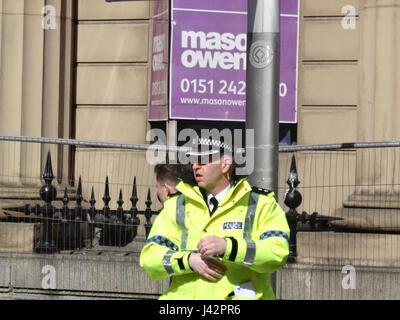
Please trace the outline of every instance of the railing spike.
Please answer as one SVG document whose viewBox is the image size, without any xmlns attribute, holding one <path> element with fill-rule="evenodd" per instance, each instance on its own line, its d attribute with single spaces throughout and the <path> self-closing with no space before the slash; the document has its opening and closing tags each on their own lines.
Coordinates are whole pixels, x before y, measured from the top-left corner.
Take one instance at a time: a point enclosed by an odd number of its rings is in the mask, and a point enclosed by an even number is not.
<svg viewBox="0 0 400 320">
<path fill-rule="evenodd" d="M 66 186 L 64 190 L 64 195 L 62 201 L 65 207 L 66 207 L 69 201 L 68 193 L 67 188 Z"/>
<path fill-rule="evenodd" d="M 79 222 L 82 220 L 82 208 L 81 204 L 83 200 L 82 188 L 82 184 L 81 175 L 79 178 L 77 190 L 76 195 L 76 201 L 75 216 L 75 220 Z M 76 229 L 77 228 L 80 226 L 76 225 Z"/>
<path fill-rule="evenodd" d="M 94 186 L 92 186 L 91 193 L 91 197 L 89 202 L 92 208 L 93 207 L 94 207 L 96 202 L 94 192 Z"/>
<path fill-rule="evenodd" d="M 109 179 L 107 175 L 105 185 L 105 189 L 104 194 L 102 199 L 104 203 L 104 207 L 103 209 L 104 215 L 106 218 L 110 218 L 109 217 L 110 212 L 109 203 L 111 199 L 109 192 Z"/>
<path fill-rule="evenodd" d="M 54 176 L 52 167 L 51 154 L 49 149 L 47 156 L 43 178 L 45 180 L 46 184 L 51 184 L 51 183 L 54 178 Z"/>
<path fill-rule="evenodd" d="M 149 187 L 148 191 L 146 203 L 146 204 L 150 209 L 150 207 L 152 203 L 151 198 L 151 194 L 150 189 Z"/>
<path fill-rule="evenodd" d="M 145 226 L 144 224 L 146 234 L 146 238 L 148 237 L 152 226 L 151 221 L 152 214 L 151 207 L 152 202 L 151 200 L 151 196 L 150 189 L 149 187 L 148 191 L 146 203 L 146 208 L 144 213 L 146 221 Z"/>
<path fill-rule="evenodd" d="M 288 263 L 295 263 L 297 259 L 297 226 L 299 214 L 297 213 L 296 208 L 301 204 L 302 200 L 302 196 L 300 192 L 296 188 L 300 182 L 299 183 L 297 172 L 295 156 L 293 153 L 290 171 L 287 183 L 289 185 L 289 189 L 286 193 L 284 198 L 284 202 L 290 209 L 286 214 L 286 216 L 290 230 L 289 251 L 289 256 L 287 260 Z"/>
<path fill-rule="evenodd" d="M 120 189 L 119 198 L 117 202 L 118 206 L 117 211 L 117 222 L 122 223 L 124 222 L 124 214 L 123 205 L 124 203 L 123 198 L 122 189 Z"/>
<path fill-rule="evenodd" d="M 300 183 L 297 172 L 295 155 L 293 154 L 291 162 L 291 166 L 289 176 L 287 182 L 287 183 L 291 189 L 293 189 L 297 187 Z"/>
<path fill-rule="evenodd" d="M 132 191 L 132 195 L 130 199 L 130 200 L 132 203 L 132 207 L 135 208 L 136 208 L 137 203 L 138 201 L 137 190 L 136 177 L 134 177 L 134 179 Z"/>
<path fill-rule="evenodd" d="M 104 203 L 108 206 L 110 200 L 111 200 L 110 196 L 109 187 L 109 179 L 107 175 L 105 185 L 105 189 L 103 199 Z"/>
<path fill-rule="evenodd" d="M 76 195 L 76 199 L 77 205 L 79 205 L 80 206 L 83 200 L 82 187 L 81 175 L 79 178 L 77 190 Z"/>
<path fill-rule="evenodd" d="M 92 186 L 91 192 L 91 196 L 89 201 L 90 205 L 89 214 L 90 222 L 94 222 L 96 214 L 95 204 L 96 204 L 95 196 L 94 191 L 94 186 Z M 93 232 L 93 230 L 90 231 Z"/>
<path fill-rule="evenodd" d="M 58 251 L 58 250 L 53 239 L 53 216 L 55 211 L 55 207 L 50 203 L 56 199 L 57 192 L 55 187 L 51 183 L 54 178 L 51 162 L 50 150 L 47 157 L 43 178 L 46 184 L 42 186 L 40 190 L 40 198 L 46 202 L 43 207 L 38 206 L 38 211 L 41 211 L 43 218 L 43 227 L 42 240 L 41 244 L 37 247 L 35 247 L 35 252 L 40 253 L 53 253 Z"/>
<path fill-rule="evenodd" d="M 137 192 L 136 177 L 134 177 L 134 180 L 132 190 L 132 195 L 130 199 L 132 206 L 130 212 L 130 222 L 135 225 L 139 225 L 140 222 L 138 218 L 137 219 L 138 210 L 137 205 L 138 199 Z"/>
<path fill-rule="evenodd" d="M 123 203 L 124 204 L 122 192 L 122 189 L 120 189 L 119 198 L 117 202 L 117 204 L 120 205 L 118 206 L 122 208 Z"/>
<path fill-rule="evenodd" d="M 297 173 L 296 163 L 295 154 L 292 155 L 291 163 L 291 167 L 290 171 L 293 171 Z"/>
</svg>

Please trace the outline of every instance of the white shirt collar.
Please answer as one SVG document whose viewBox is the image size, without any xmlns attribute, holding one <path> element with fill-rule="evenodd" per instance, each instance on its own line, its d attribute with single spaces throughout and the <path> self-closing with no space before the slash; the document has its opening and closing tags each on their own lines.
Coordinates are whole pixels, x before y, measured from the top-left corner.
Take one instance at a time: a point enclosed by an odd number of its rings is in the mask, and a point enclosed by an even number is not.
<svg viewBox="0 0 400 320">
<path fill-rule="evenodd" d="M 212 194 L 208 194 L 207 197 L 207 203 L 211 210 L 213 209 L 213 205 L 210 201 L 211 198 L 214 197 L 219 201 L 218 202 L 218 203 L 222 203 L 221 202 L 227 193 L 228 193 L 232 186 L 230 183 L 227 187 L 216 195 L 214 196 Z"/>
</svg>

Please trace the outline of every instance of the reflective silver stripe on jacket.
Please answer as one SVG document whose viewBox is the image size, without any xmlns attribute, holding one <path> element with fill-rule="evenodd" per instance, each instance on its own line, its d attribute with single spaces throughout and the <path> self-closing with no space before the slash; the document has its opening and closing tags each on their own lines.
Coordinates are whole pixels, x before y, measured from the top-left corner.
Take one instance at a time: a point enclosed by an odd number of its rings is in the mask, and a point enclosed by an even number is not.
<svg viewBox="0 0 400 320">
<path fill-rule="evenodd" d="M 163 265 L 166 270 L 168 274 L 172 275 L 174 272 L 172 268 L 171 259 L 172 255 L 177 252 L 170 250 L 164 255 L 163 260 Z"/>
<path fill-rule="evenodd" d="M 177 199 L 176 212 L 176 222 L 178 226 L 182 229 L 181 234 L 181 241 L 180 250 L 186 250 L 188 235 L 188 231 L 185 225 L 185 195 L 181 194 L 182 195 L 179 195 Z"/>
<path fill-rule="evenodd" d="M 247 246 L 246 255 L 242 265 L 251 266 L 253 263 L 255 258 L 256 250 L 256 244 L 254 241 L 250 240 L 246 240 L 247 244 Z"/>
<path fill-rule="evenodd" d="M 247 243 L 247 247 L 246 254 L 244 259 L 243 264 L 247 266 L 251 266 L 254 261 L 256 253 L 256 246 L 255 242 L 251 240 L 251 235 L 253 227 L 255 215 L 256 210 L 260 194 L 254 192 L 250 192 L 248 207 L 245 219 L 244 234 L 244 238 Z"/>
</svg>

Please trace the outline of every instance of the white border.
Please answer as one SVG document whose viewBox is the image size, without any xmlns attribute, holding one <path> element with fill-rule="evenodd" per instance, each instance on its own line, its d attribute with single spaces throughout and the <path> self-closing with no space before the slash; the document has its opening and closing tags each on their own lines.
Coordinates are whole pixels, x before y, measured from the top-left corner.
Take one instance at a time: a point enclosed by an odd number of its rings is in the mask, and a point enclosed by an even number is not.
<svg viewBox="0 0 400 320">
<path fill-rule="evenodd" d="M 149 101 L 149 109 L 148 111 L 147 122 L 152 123 L 150 122 L 163 121 L 168 122 L 169 120 L 169 111 L 167 113 L 166 119 L 162 118 L 155 118 L 149 119 L 150 114 L 150 110 L 152 107 L 151 103 L 152 87 L 151 77 L 152 69 L 153 52 L 151 52 L 150 71 L 150 80 Z M 168 8 L 168 9 L 160 13 L 153 16 L 152 16 L 151 20 L 152 27 L 151 25 L 152 31 L 152 38 L 153 36 L 151 43 L 151 51 L 153 48 L 154 28 L 154 22 L 153 20 L 162 16 L 166 14 L 168 14 L 168 20 L 169 18 L 169 12 L 171 8 Z M 168 111 L 170 108 L 167 100 L 167 107 Z M 169 33 L 169 28 L 168 31 Z"/>
<path fill-rule="evenodd" d="M 169 10 L 166 10 L 158 14 L 153 16 L 152 19 L 157 18 L 169 12 Z"/>
<path fill-rule="evenodd" d="M 198 9 L 180 8 L 179 8 L 175 8 L 172 10 L 181 11 L 199 12 L 214 13 L 221 13 L 234 14 L 247 15 L 247 12 L 235 11 L 214 10 Z"/>
<path fill-rule="evenodd" d="M 170 5 L 170 12 L 171 10 L 170 19 L 171 19 L 170 24 L 171 24 L 169 41 L 170 41 L 169 65 L 169 96 L 168 117 L 168 121 L 170 120 L 174 120 L 177 118 L 172 118 L 171 114 L 172 110 L 172 58 L 173 46 L 174 40 L 173 42 L 174 32 L 174 27 L 175 23 L 174 18 L 174 0 L 171 0 Z"/>
<path fill-rule="evenodd" d="M 282 16 L 285 17 L 293 17 L 297 18 L 300 16 L 297 14 L 280 14 L 281 18 Z"/>
<path fill-rule="evenodd" d="M 300 6 L 301 0 L 298 0 L 298 9 L 297 14 L 282 14 L 279 16 L 296 18 L 298 19 L 297 28 L 297 37 L 296 58 L 296 72 L 295 93 L 295 107 L 294 105 L 295 113 L 295 120 L 293 121 L 281 121 L 278 123 L 291 124 L 297 124 L 298 122 L 298 111 L 297 113 L 298 107 L 298 86 L 299 56 L 300 35 Z"/>
<path fill-rule="evenodd" d="M 296 78 L 295 97 L 295 124 L 298 124 L 298 81 L 299 61 L 299 56 L 300 36 L 300 6 L 301 0 L 298 0 L 298 16 L 297 35 L 297 46 L 296 65 Z M 289 122 L 292 123 L 294 122 Z"/>
</svg>

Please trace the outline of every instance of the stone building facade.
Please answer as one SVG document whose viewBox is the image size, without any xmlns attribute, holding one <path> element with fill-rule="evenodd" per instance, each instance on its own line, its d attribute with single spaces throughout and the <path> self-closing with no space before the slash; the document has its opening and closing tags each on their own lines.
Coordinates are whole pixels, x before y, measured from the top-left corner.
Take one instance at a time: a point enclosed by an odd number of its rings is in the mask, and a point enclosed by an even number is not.
<svg viewBox="0 0 400 320">
<path fill-rule="evenodd" d="M 103 0 L 0 0 L 0 134 L 135 143 L 147 143 L 146 134 L 151 127 L 148 120 L 153 1 L 108 2 Z M 400 55 L 400 42 L 397 36 L 400 31 L 400 13 L 399 0 L 302 0 L 300 7 L 299 66 L 298 71 L 297 144 L 399 140 L 400 134 L 396 113 L 400 100 L 398 86 L 400 75 L 400 66 L 396 58 Z M 69 148 L 44 145 L 16 144 L 0 145 L 0 171 L 5 172 L 0 178 L 0 190 L 7 191 L 10 197 L 18 197 L 22 188 L 26 195 L 36 191 L 41 181 L 25 177 L 40 177 L 48 149 L 52 151 L 54 171 L 61 184 L 65 185 L 81 176 L 86 181 L 103 178 L 107 175 L 126 177 L 123 183 L 130 184 L 133 176 L 140 175 L 139 184 L 151 185 L 154 178 L 142 152 L 130 152 L 110 153 L 105 149 Z M 381 181 L 383 176 L 399 170 L 395 154 L 383 154 L 389 165 L 374 164 L 379 170 L 369 170 L 357 164 L 364 152 L 346 149 L 349 160 L 349 183 L 361 184 Z M 361 188 L 342 195 L 338 202 L 356 205 L 372 195 Z M 397 195 L 393 189 L 381 188 L 378 192 L 380 197 Z M 287 171 L 281 170 L 279 185 L 284 190 Z M 107 166 L 100 168 L 96 157 L 106 158 Z M 46 6 L 54 7 L 55 20 L 49 20 L 53 12 L 46 10 Z M 119 161 L 125 156 L 127 165 L 121 168 Z M 89 169 L 85 166 L 88 161 L 93 162 Z M 134 167 L 129 163 L 142 163 Z M 392 184 L 399 183 L 397 176 Z"/>
</svg>

